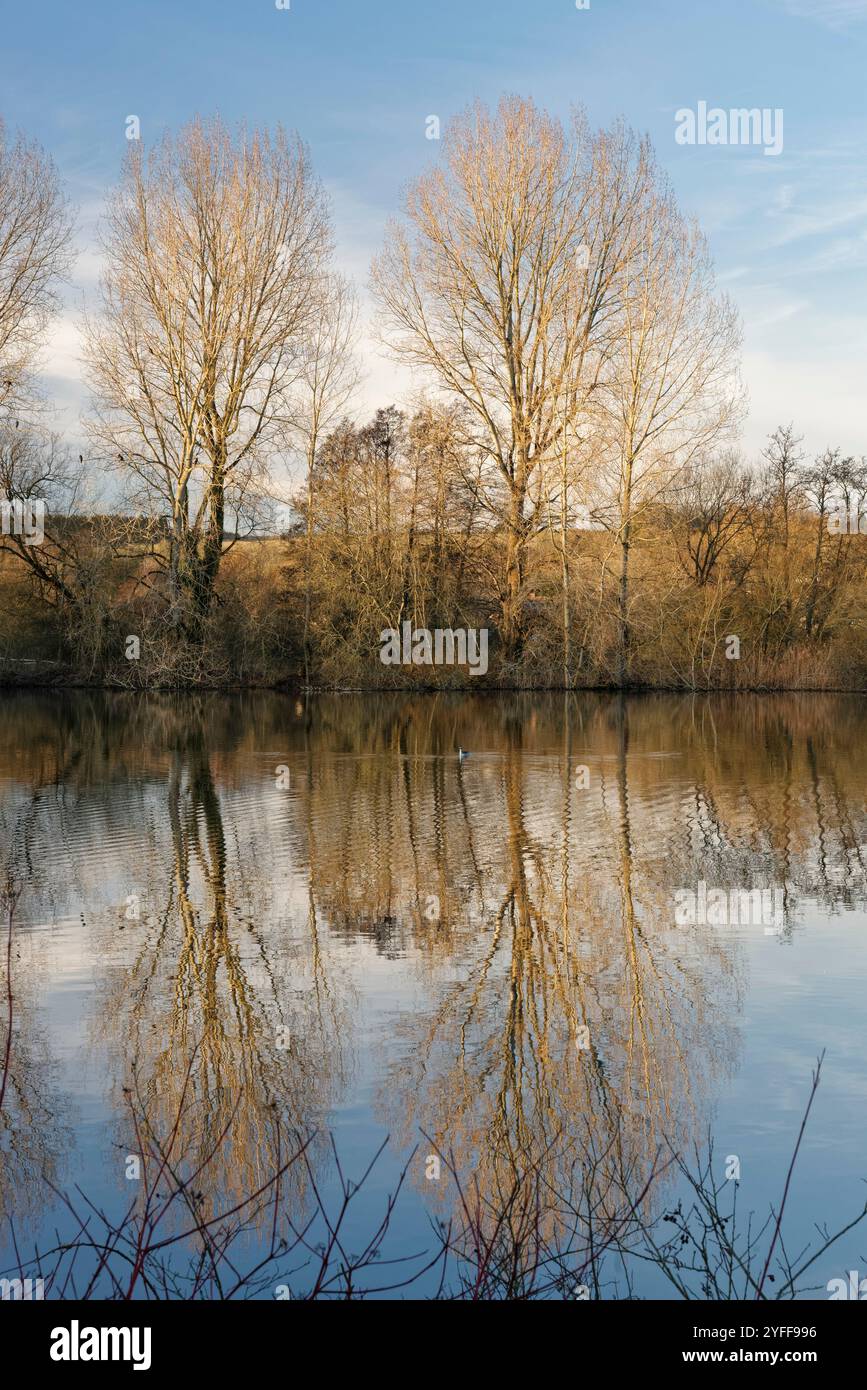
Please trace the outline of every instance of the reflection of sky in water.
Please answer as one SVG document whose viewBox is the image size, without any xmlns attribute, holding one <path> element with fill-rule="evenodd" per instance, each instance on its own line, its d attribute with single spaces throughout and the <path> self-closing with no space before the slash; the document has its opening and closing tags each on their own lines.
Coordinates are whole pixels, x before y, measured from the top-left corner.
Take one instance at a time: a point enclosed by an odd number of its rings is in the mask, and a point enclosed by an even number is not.
<svg viewBox="0 0 867 1390">
<path fill-rule="evenodd" d="M 150 1097 L 166 1114 L 198 1029 L 209 1034 L 209 1064 L 190 1105 L 191 1134 L 244 1091 L 247 1098 L 226 1171 L 267 1163 L 271 1101 L 292 1126 L 333 1130 L 346 1175 L 358 1176 L 388 1131 L 393 1141 L 357 1205 L 354 1235 L 373 1226 L 422 1127 L 455 1151 L 462 1173 L 490 1171 L 510 1144 L 533 1143 L 558 1128 L 570 1135 L 619 1108 L 629 1151 L 647 1157 L 667 1132 L 685 1150 L 714 1128 L 718 1172 L 729 1154 L 741 1158 L 740 1210 L 762 1213 L 779 1196 L 819 1051 L 827 1058 L 790 1199 L 786 1237 L 791 1250 L 851 1218 L 863 1200 L 865 1113 L 863 786 L 861 704 L 828 696 L 698 701 L 659 697 L 620 704 L 595 695 L 576 698 L 565 720 L 563 697 L 435 699 L 323 698 L 305 710 L 287 697 L 169 700 L 31 694 L 5 697 L 6 752 L 0 755 L 0 838 L 23 889 L 14 963 L 22 1093 L 38 1098 L 0 1190 L 22 1236 L 43 1238 L 59 1218 L 36 1174 L 43 1165 L 65 1189 L 75 1183 L 114 1210 L 128 1197 L 120 1160 L 130 1149 L 121 1093 L 134 1063 Z M 700 880 L 725 888 L 787 886 L 789 913 L 783 937 L 766 936 L 761 927 L 675 928 L 673 893 Z M 446 1213 L 422 1177 L 423 1139 L 389 1237 L 391 1255 L 431 1247 L 430 1212 Z M 867 1228 L 846 1238 L 813 1270 L 812 1285 L 867 1262 Z M 665 1296 L 662 1278 L 645 1266 L 636 1277 L 639 1296 Z M 575 1049 L 575 1029 L 588 1022 L 593 1059 Z M 140 921 L 124 920 L 129 894 L 141 897 Z M 325 1191 L 335 1192 L 334 1172 L 318 1150 Z M 274 786 L 279 764 L 292 772 L 287 792 Z M 590 790 L 575 787 L 575 769 L 590 768 Z M 287 1028 L 288 1050 L 273 1046 L 278 1027 Z M 668 1183 L 659 1209 L 677 1198 Z"/>
</svg>

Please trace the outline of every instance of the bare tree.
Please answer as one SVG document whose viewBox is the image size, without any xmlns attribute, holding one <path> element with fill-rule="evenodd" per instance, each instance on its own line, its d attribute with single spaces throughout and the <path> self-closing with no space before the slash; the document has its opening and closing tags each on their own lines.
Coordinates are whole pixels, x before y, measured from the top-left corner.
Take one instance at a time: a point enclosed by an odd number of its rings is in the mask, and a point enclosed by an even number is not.
<svg viewBox="0 0 867 1390">
<path fill-rule="evenodd" d="M 59 284 L 70 266 L 72 220 L 54 165 L 38 144 L 20 135 L 11 140 L 0 120 L 0 505 L 3 509 L 0 548 L 24 566 L 43 600 L 66 611 L 67 617 L 79 615 L 83 571 L 82 556 L 63 520 L 80 488 L 83 469 L 75 469 L 59 439 L 37 424 L 46 407 L 35 382 L 35 371 L 49 321 L 59 306 Z M 13 524 L 16 507 L 23 518 L 25 505 L 45 510 L 39 542 Z"/>
<path fill-rule="evenodd" d="M 562 676 L 564 688 L 569 689 L 572 683 L 572 627 L 570 534 L 575 528 L 575 515 L 573 499 L 577 486 L 584 481 L 588 460 L 586 442 L 574 436 L 570 438 L 566 423 L 568 412 L 565 408 L 562 414 L 562 426 L 557 459 L 553 458 L 545 471 L 542 490 L 546 493 L 547 523 L 552 543 L 559 556 L 560 568 L 562 655 Z M 582 652 L 579 656 L 579 666 L 583 658 Z"/>
<path fill-rule="evenodd" d="M 803 453 L 800 447 L 804 436 L 797 436 L 791 423 L 786 426 L 779 426 L 770 436 L 761 456 L 764 462 L 761 475 L 765 492 L 764 527 L 764 540 L 770 555 L 779 554 L 780 567 L 769 574 L 768 592 L 764 605 L 763 644 L 767 644 L 773 628 L 778 629 L 781 645 L 788 644 L 793 635 L 796 600 L 792 575 L 791 523 L 793 514 L 804 500 Z"/>
<path fill-rule="evenodd" d="M 40 347 L 48 321 L 58 306 L 58 282 L 69 267 L 71 220 L 54 165 L 38 144 L 26 140 L 21 134 L 11 141 L 0 119 L 0 400 L 10 414 L 28 391 L 28 376 Z"/>
<path fill-rule="evenodd" d="M 461 443 L 466 434 L 462 418 L 466 408 L 455 402 L 448 404 L 422 396 L 417 402 L 408 429 L 410 511 L 405 558 L 403 610 L 412 610 L 417 625 L 431 626 L 425 614 L 432 611 L 447 625 L 454 622 L 460 607 L 464 576 L 472 554 L 472 536 L 477 518 L 478 456 L 471 457 Z"/>
<path fill-rule="evenodd" d="M 631 227 L 631 240 L 620 269 L 616 321 L 617 350 L 607 369 L 604 409 L 613 494 L 606 520 L 619 546 L 617 682 L 627 683 L 630 672 L 630 555 L 636 523 L 642 511 L 652 506 L 683 469 L 726 439 L 738 420 L 741 398 L 737 380 L 741 329 L 730 300 L 716 296 L 708 246 L 698 228 L 683 221 L 666 181 L 657 173 L 654 187 L 645 197 Z"/>
<path fill-rule="evenodd" d="M 72 650 L 78 672 L 93 675 L 101 670 L 114 642 L 113 628 L 118 582 L 128 577 L 129 568 L 123 546 L 132 551 L 132 567 L 137 565 L 142 543 L 134 519 L 101 512 L 92 471 L 82 455 L 75 456 L 57 434 L 36 424 L 15 428 L 15 421 L 0 421 L 0 508 L 8 509 L 26 500 L 25 516 L 40 516 L 39 536 L 7 524 L 7 509 L 0 525 L 0 556 L 9 555 L 50 618 L 58 642 L 57 651 Z"/>
<path fill-rule="evenodd" d="M 76 513 L 85 503 L 85 468 L 82 460 L 77 466 L 57 435 L 29 428 L 16 428 L 14 421 L 0 422 L 0 503 L 10 504 L 27 500 L 40 503 L 45 510 L 42 535 L 37 545 L 32 538 L 13 527 L 0 527 L 0 551 L 12 555 L 27 570 L 41 597 L 49 606 L 64 610 L 69 621 L 79 618 L 86 567 L 81 531 L 75 524 Z"/>
<path fill-rule="evenodd" d="M 312 564 L 312 545 L 315 526 L 315 503 L 314 474 L 317 452 L 324 437 L 344 413 L 359 383 L 360 369 L 354 350 L 358 324 L 358 305 L 354 285 L 340 274 L 331 273 L 322 277 L 319 312 L 302 349 L 298 384 L 289 427 L 290 437 L 298 441 L 303 452 L 306 471 L 305 526 L 305 596 L 303 637 L 305 681 L 309 685 L 311 660 L 310 635 Z"/>
<path fill-rule="evenodd" d="M 518 657 L 522 643 L 522 589 L 528 541 L 539 520 L 538 470 L 562 437 L 563 427 L 571 428 L 584 411 L 610 347 L 609 316 L 631 212 L 650 176 L 649 150 L 622 127 L 593 136 L 583 115 L 577 112 L 568 131 L 529 101 L 507 96 L 493 114 L 479 103 L 450 125 L 443 141 L 443 162 L 412 185 L 406 199 L 407 226 L 391 224 L 383 252 L 374 262 L 373 279 L 390 345 L 398 357 L 432 375 L 444 391 L 466 403 L 471 443 L 490 460 L 494 482 L 479 498 L 494 515 L 506 538 L 501 597 L 503 637 L 508 658 Z"/>
<path fill-rule="evenodd" d="M 737 454 L 729 451 L 707 462 L 702 460 L 686 468 L 668 508 L 668 524 L 678 549 L 680 562 L 685 572 L 699 588 L 704 587 L 712 579 L 724 554 L 740 535 L 749 529 L 756 499 L 752 476 L 744 469 Z"/>
<path fill-rule="evenodd" d="M 793 424 L 779 426 L 769 437 L 768 444 L 762 452 L 764 462 L 763 479 L 769 499 L 778 509 L 783 528 L 782 540 L 784 545 L 788 544 L 790 514 L 803 493 L 802 467 L 804 455 L 800 447 L 804 438 L 795 434 Z"/>
<path fill-rule="evenodd" d="M 804 615 L 804 627 L 806 638 L 821 640 L 837 599 L 844 594 L 844 586 L 853 556 L 852 544 L 847 533 L 848 528 L 836 528 L 836 535 L 832 534 L 831 519 L 833 512 L 838 509 L 842 497 L 848 519 L 851 497 L 863 495 L 864 481 L 863 464 L 850 457 L 843 457 L 839 448 L 827 447 L 801 475 L 802 492 L 814 512 L 815 538 Z"/>
<path fill-rule="evenodd" d="M 240 130 L 234 137 L 218 118 L 205 123 L 197 119 L 149 153 L 132 148 L 108 212 L 103 238 L 105 257 L 100 316 L 87 327 L 87 353 L 95 397 L 92 437 L 125 472 L 149 507 L 169 513 L 168 570 L 171 621 L 192 639 L 199 636 L 210 608 L 223 552 L 226 518 L 251 510 L 267 467 L 269 449 L 278 447 L 285 432 L 289 396 L 305 365 L 304 341 L 319 308 L 321 279 L 330 246 L 330 225 L 324 194 L 313 175 L 307 150 L 297 137 Z"/>
</svg>

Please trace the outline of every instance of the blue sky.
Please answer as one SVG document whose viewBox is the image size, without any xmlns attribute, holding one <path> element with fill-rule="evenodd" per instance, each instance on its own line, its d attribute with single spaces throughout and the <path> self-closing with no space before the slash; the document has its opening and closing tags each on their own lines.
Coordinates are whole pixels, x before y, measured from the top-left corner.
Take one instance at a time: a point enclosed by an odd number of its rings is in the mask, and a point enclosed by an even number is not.
<svg viewBox="0 0 867 1390">
<path fill-rule="evenodd" d="M 299 129 L 333 198 L 340 263 L 363 286 L 386 219 L 398 208 L 402 186 L 437 155 L 438 144 L 425 138 L 425 119 L 433 113 L 445 121 L 477 96 L 493 103 L 503 90 L 525 94 L 564 117 L 573 103 L 585 104 L 594 123 L 604 124 L 619 114 L 650 134 L 686 211 L 696 214 L 710 237 L 720 282 L 740 307 L 745 329 L 744 377 L 752 402 L 743 442 L 752 457 L 776 423 L 793 418 L 812 453 L 829 443 L 867 454 L 867 425 L 863 409 L 867 360 L 867 0 L 591 0 L 588 11 L 564 0 L 293 0 L 287 12 L 270 0 L 40 0 L 39 4 L 5 6 L 0 54 L 0 111 L 8 123 L 38 137 L 55 156 L 79 212 L 79 259 L 64 318 L 55 326 L 47 358 L 48 381 L 73 436 L 84 400 L 76 323 L 83 304 L 90 302 L 99 267 L 94 232 L 103 197 L 124 156 L 126 116 L 139 115 L 145 142 L 198 112 Z M 783 108 L 785 145 L 779 158 L 752 147 L 679 146 L 674 140 L 675 112 L 704 100 L 711 106 Z M 409 384 L 368 344 L 365 353 L 368 375 L 359 403 L 364 410 L 400 397 Z"/>
</svg>

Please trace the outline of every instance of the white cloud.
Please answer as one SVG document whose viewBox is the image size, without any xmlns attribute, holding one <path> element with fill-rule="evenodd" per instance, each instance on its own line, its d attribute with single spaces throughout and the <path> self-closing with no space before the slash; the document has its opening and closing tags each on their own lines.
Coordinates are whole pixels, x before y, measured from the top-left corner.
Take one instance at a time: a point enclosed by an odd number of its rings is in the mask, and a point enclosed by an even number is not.
<svg viewBox="0 0 867 1390">
<path fill-rule="evenodd" d="M 787 363 L 783 371 L 777 357 L 748 355 L 744 364 L 744 376 L 750 382 L 753 407 L 750 412 L 744 440 L 749 457 L 755 458 L 776 425 L 793 421 L 797 433 L 804 436 L 804 448 L 810 457 L 827 447 L 840 445 L 844 453 L 858 455 L 867 453 L 863 420 L 861 375 L 856 364 Z"/>
<path fill-rule="evenodd" d="M 80 322 L 71 318 L 63 317 L 55 321 L 42 359 L 43 373 L 53 378 L 67 381 L 80 382 L 82 378 L 82 339 Z"/>
<path fill-rule="evenodd" d="M 782 0 L 783 5 L 789 13 L 801 18 L 812 18 L 834 29 L 843 29 L 867 19 L 867 0 Z"/>
</svg>

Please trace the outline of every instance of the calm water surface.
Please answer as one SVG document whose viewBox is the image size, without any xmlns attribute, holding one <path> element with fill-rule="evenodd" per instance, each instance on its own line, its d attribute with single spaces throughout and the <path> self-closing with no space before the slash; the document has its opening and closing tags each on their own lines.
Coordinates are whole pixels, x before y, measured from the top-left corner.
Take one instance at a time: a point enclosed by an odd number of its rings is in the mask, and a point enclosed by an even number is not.
<svg viewBox="0 0 867 1390">
<path fill-rule="evenodd" d="M 731 1154 L 741 1161 L 740 1208 L 766 1212 L 781 1190 L 818 1052 L 827 1057 L 790 1200 L 788 1240 L 793 1248 L 814 1238 L 814 1223 L 842 1224 L 863 1204 L 866 1167 L 867 701 L 852 697 L 798 696 L 724 698 L 260 696 L 149 697 L 27 692 L 0 697 L 0 866 L 21 888 L 13 939 L 14 1031 L 10 1082 L 0 1125 L 0 1266 L 10 1265 L 13 1234 L 27 1248 L 69 1221 L 45 1180 L 116 1212 L 130 1199 L 124 1159 L 136 1151 L 123 1088 L 136 1085 L 157 1130 L 171 1129 L 189 1069 L 181 1122 L 184 1151 L 194 1158 L 220 1143 L 219 1174 L 201 1198 L 209 1209 L 264 1182 L 275 1154 L 277 1128 L 317 1133 L 309 1154 L 324 1194 L 337 1192 L 331 1134 L 346 1175 L 358 1178 L 386 1136 L 390 1141 L 357 1202 L 350 1233 L 362 1241 L 417 1142 L 390 1234 L 392 1255 L 431 1247 L 431 1218 L 448 1216 L 454 1187 L 425 1179 L 426 1133 L 486 1190 L 504 1159 L 612 1137 L 640 1169 L 666 1140 L 686 1152 L 713 1132 L 719 1168 Z M 676 923 L 676 893 L 708 888 L 777 890 L 784 904 L 783 925 Z M 816 1286 L 852 1267 L 867 1275 L 867 1231 L 849 1235 L 813 1271 Z M 644 1266 L 635 1275 L 638 1296 L 667 1296 L 659 1276 Z M 286 1194 L 304 1212 L 310 1180 Z M 675 1199 L 673 1175 L 655 1200 Z"/>
</svg>

